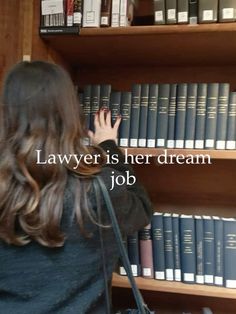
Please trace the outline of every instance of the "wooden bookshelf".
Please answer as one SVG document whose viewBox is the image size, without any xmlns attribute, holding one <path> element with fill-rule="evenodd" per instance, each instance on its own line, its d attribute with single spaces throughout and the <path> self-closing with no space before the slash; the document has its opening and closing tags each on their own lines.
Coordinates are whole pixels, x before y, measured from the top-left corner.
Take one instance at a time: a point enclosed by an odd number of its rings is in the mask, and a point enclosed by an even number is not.
<svg viewBox="0 0 236 314">
<path fill-rule="evenodd" d="M 228 289 L 220 287 L 211 286 L 203 285 L 194 285 L 177 282 L 163 281 L 151 279 L 148 279 L 140 277 L 136 277 L 135 280 L 140 290 L 144 290 L 160 292 L 174 293 L 181 294 L 190 295 L 203 296 L 227 299 L 232 299 L 236 300 L 236 289 Z M 113 278 L 112 283 L 113 287 L 126 288 L 130 288 L 130 284 L 127 277 L 118 275 L 117 273 L 113 273 Z"/>
</svg>

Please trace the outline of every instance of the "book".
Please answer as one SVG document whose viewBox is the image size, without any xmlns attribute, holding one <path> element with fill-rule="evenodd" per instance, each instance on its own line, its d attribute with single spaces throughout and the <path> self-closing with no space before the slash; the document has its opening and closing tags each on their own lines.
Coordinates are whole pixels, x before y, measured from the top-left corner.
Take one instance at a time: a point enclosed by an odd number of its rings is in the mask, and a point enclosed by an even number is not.
<svg viewBox="0 0 236 314">
<path fill-rule="evenodd" d="M 177 99 L 176 101 L 177 89 L 177 84 L 171 84 L 170 87 L 170 94 L 168 110 L 168 129 L 167 144 L 167 148 L 174 148 L 175 146 L 175 129 L 176 111 L 176 107 Z"/>
<path fill-rule="evenodd" d="M 235 265 L 236 257 L 236 219 L 234 218 L 223 218 L 224 241 L 224 286 L 227 288 L 236 288 L 236 269 Z"/>
<path fill-rule="evenodd" d="M 158 92 L 157 113 L 156 134 L 156 147 L 166 147 L 167 138 L 168 134 L 168 110 L 169 104 L 170 88 L 170 84 L 160 84 L 159 87 Z"/>
<path fill-rule="evenodd" d="M 164 280 L 165 278 L 165 265 L 164 244 L 164 239 L 163 218 L 163 213 L 156 212 L 153 214 L 152 221 L 152 225 L 151 229 L 152 231 L 153 251 L 153 257 L 154 277 L 155 279 Z"/>
<path fill-rule="evenodd" d="M 117 118 L 120 114 L 121 100 L 121 92 L 117 92 L 113 91 L 111 93 L 110 99 L 110 103 L 109 107 L 111 112 L 111 119 L 112 125 L 113 127 L 115 123 L 117 119 Z"/>
<path fill-rule="evenodd" d="M 236 92 L 231 92 L 229 98 L 228 119 L 227 117 L 227 128 L 226 145 L 226 149 L 236 149 Z"/>
<path fill-rule="evenodd" d="M 198 0 L 189 0 L 189 24 L 197 24 L 198 22 Z"/>
<path fill-rule="evenodd" d="M 99 108 L 104 108 L 109 109 L 110 98 L 111 90 L 111 85 L 109 84 L 101 84 L 100 87 L 100 101 Z"/>
<path fill-rule="evenodd" d="M 130 146 L 132 147 L 136 147 L 138 146 L 139 130 L 140 110 L 141 89 L 141 85 L 139 84 L 133 84 L 132 87 L 131 108 L 131 112 L 130 131 Z"/>
<path fill-rule="evenodd" d="M 217 119 L 216 140 L 216 149 L 225 149 L 226 145 L 227 125 L 228 110 L 229 100 L 230 85 L 227 83 L 220 83 L 219 86 L 218 106 L 217 115 Z"/>
<path fill-rule="evenodd" d="M 177 0 L 166 0 L 166 24 L 176 24 L 177 22 Z"/>
<path fill-rule="evenodd" d="M 195 148 L 198 149 L 204 149 L 205 131 L 206 109 L 207 97 L 207 84 L 205 83 L 200 83 L 199 85 L 198 83 L 197 99 L 196 110 L 196 114 L 195 133 Z"/>
<path fill-rule="evenodd" d="M 158 84 L 150 84 L 149 89 L 148 111 L 147 131 L 147 147 L 155 147 L 156 141 L 156 131 L 157 115 L 157 111 L 158 91 Z"/>
<path fill-rule="evenodd" d="M 164 239 L 164 245 L 165 265 L 165 276 L 166 280 L 171 281 L 175 280 L 174 279 L 174 253 L 173 236 L 172 217 L 172 215 L 168 213 L 164 213 L 163 215 L 163 219 Z"/>
<path fill-rule="evenodd" d="M 120 25 L 120 0 L 112 0 L 111 22 L 111 27 L 119 27 Z"/>
<path fill-rule="evenodd" d="M 194 148 L 195 132 L 196 114 L 197 94 L 197 89 L 198 87 L 196 83 L 190 83 L 192 84 L 188 84 L 187 94 L 186 113 L 186 120 L 185 125 L 186 123 L 185 132 L 185 148 L 192 149 Z"/>
<path fill-rule="evenodd" d="M 184 148 L 185 128 L 186 113 L 187 93 L 187 84 L 185 83 L 180 83 L 182 84 L 178 84 L 177 91 L 177 98 L 176 113 L 175 132 L 175 148 Z"/>
<path fill-rule="evenodd" d="M 203 216 L 203 238 L 204 258 L 204 283 L 207 284 L 212 285 L 214 284 L 215 264 L 215 248 L 214 227 L 214 222 L 211 216 Z"/>
<path fill-rule="evenodd" d="M 212 23 L 217 22 L 218 12 L 218 0 L 199 0 L 199 23 Z"/>
<path fill-rule="evenodd" d="M 211 83 L 209 84 L 208 85 L 207 96 L 206 115 L 206 119 L 205 140 L 205 148 L 208 149 L 215 149 L 216 137 L 217 118 L 218 104 L 219 88 L 219 84 L 217 83 Z"/>
<path fill-rule="evenodd" d="M 100 98 L 100 85 L 96 84 L 91 86 L 91 106 L 90 123 L 90 130 L 95 131 L 94 123 L 94 119 L 96 114 L 99 110 Z"/>
<path fill-rule="evenodd" d="M 196 261 L 195 238 L 195 226 L 194 217 L 191 215 L 182 215 L 184 214 L 180 215 L 180 234 L 181 256 L 182 278 L 182 282 L 189 283 L 195 283 L 196 267 Z"/>
<path fill-rule="evenodd" d="M 119 26 L 122 27 L 127 27 L 128 25 L 128 17 L 127 13 L 128 15 L 127 9 L 128 11 L 128 0 L 120 0 L 120 7 Z"/>
<path fill-rule="evenodd" d="M 141 147 L 146 147 L 147 138 L 147 124 L 148 106 L 149 88 L 149 84 L 141 84 L 141 89 L 140 106 L 140 110 L 139 127 L 139 131 L 138 146 Z"/>
<path fill-rule="evenodd" d="M 101 0 L 92 0 L 88 1 L 84 1 L 83 4 L 83 13 L 82 26 L 85 27 L 99 27 L 100 25 L 101 6 Z"/>
<path fill-rule="evenodd" d="M 66 5 L 66 25 L 67 27 L 71 27 L 73 26 L 73 22 L 74 6 L 74 0 L 67 0 Z"/>
<path fill-rule="evenodd" d="M 124 147 L 128 147 L 129 146 L 129 142 L 130 124 L 131 104 L 131 92 L 122 92 L 121 97 L 121 106 L 120 113 L 122 117 L 122 120 L 119 128 L 119 132 L 120 142 L 119 141 L 120 146 Z"/>
<path fill-rule="evenodd" d="M 129 260 L 130 262 L 133 275 L 134 276 L 140 276 L 141 274 L 140 256 L 139 251 L 139 245 L 138 232 L 133 233 L 135 234 L 129 235 L 127 237 L 127 247 Z"/>
<path fill-rule="evenodd" d="M 203 221 L 202 216 L 194 215 L 195 220 L 196 240 L 196 283 L 200 284 L 204 284 L 204 259 L 203 240 L 203 234 L 204 236 L 203 229 Z"/>
<path fill-rule="evenodd" d="M 83 106 L 85 122 L 85 127 L 87 131 L 90 129 L 90 125 L 91 117 L 90 119 L 91 113 L 91 92 L 92 86 L 89 84 L 84 87 L 83 98 Z"/>
<path fill-rule="evenodd" d="M 165 24 L 165 0 L 154 0 L 154 23 L 157 24 Z"/>
<path fill-rule="evenodd" d="M 224 269 L 223 264 L 224 257 L 223 248 L 223 221 L 220 217 L 216 216 L 213 216 L 214 225 L 215 243 L 215 269 L 214 280 L 214 284 L 219 286 L 223 286 Z"/>
<path fill-rule="evenodd" d="M 236 4 L 235 0 L 219 0 L 219 22 L 234 22 L 236 19 Z"/>
<path fill-rule="evenodd" d="M 188 0 L 178 0 L 177 5 L 178 10 L 177 19 L 178 24 L 187 24 L 189 20 L 189 5 Z"/>
<path fill-rule="evenodd" d="M 41 0 L 41 26 L 44 27 L 57 27 L 62 26 L 62 27 L 66 26 L 66 2 L 63 0 L 56 0 L 58 1 L 53 0 L 49 0 L 45 1 Z"/>
<path fill-rule="evenodd" d="M 151 225 L 149 224 L 141 230 L 139 231 L 140 251 L 141 268 L 142 272 L 142 276 L 146 278 L 152 278 L 154 277 L 153 268 L 153 259 L 152 240 L 151 229 Z"/>
<path fill-rule="evenodd" d="M 101 5 L 101 15 L 100 26 L 102 27 L 106 27 L 110 26 L 111 21 L 111 8 L 112 0 L 102 0 Z"/>
<path fill-rule="evenodd" d="M 74 0 L 74 4 L 73 21 L 73 25 L 81 26 L 82 24 L 82 0 Z"/>
<path fill-rule="evenodd" d="M 179 220 L 179 214 L 172 214 L 172 220 L 173 234 L 173 238 L 174 256 L 174 280 L 177 281 L 181 281 L 181 266 L 180 247 L 180 239 Z"/>
</svg>

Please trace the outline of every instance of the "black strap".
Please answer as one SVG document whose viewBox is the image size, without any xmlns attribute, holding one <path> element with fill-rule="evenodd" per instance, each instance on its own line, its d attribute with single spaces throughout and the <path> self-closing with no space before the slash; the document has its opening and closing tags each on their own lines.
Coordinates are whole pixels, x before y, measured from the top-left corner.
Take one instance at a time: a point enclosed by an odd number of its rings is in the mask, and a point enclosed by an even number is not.
<svg viewBox="0 0 236 314">
<path fill-rule="evenodd" d="M 94 185 L 96 190 L 97 190 L 96 186 L 96 182 L 98 184 L 102 193 L 111 221 L 116 240 L 118 246 L 121 259 L 131 285 L 131 286 L 136 303 L 138 309 L 140 314 L 145 314 L 149 311 L 146 304 L 144 302 L 140 292 L 137 286 L 133 276 L 131 267 L 127 254 L 126 250 L 123 243 L 121 234 L 115 214 L 111 200 L 109 194 L 103 181 L 100 177 L 96 176 L 94 181 L 95 185 Z M 105 261 L 104 255 L 103 253 L 104 263 Z M 107 290 L 107 284 L 105 284 L 106 288 Z"/>
</svg>

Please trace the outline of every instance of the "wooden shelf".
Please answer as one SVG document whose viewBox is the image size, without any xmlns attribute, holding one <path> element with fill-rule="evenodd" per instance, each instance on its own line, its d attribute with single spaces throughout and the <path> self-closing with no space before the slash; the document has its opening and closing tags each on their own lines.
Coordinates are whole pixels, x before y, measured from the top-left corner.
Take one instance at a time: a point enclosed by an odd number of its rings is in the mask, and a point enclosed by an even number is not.
<svg viewBox="0 0 236 314">
<path fill-rule="evenodd" d="M 225 159 L 232 160 L 236 159 L 236 150 L 208 150 L 188 149 L 166 149 L 166 153 L 168 156 L 171 155 L 182 155 L 186 157 L 189 155 L 194 155 L 192 156 L 201 155 L 210 155 L 211 159 Z M 140 154 L 145 155 L 151 155 L 155 157 L 156 156 L 163 154 L 165 151 L 165 149 L 155 148 L 127 148 L 127 153 L 129 154 L 136 155 Z M 123 151 L 126 148 L 122 147 Z"/>
<path fill-rule="evenodd" d="M 216 24 L 186 25 L 138 26 L 119 28 L 82 28 L 79 36 L 75 35 L 41 35 L 50 46 L 58 51 L 63 56 L 74 66 L 113 66 L 130 65 L 128 66 L 143 65 L 147 66 L 156 65 L 201 65 L 205 66 L 216 65 L 236 65 L 236 23 L 217 23 Z"/>
<path fill-rule="evenodd" d="M 135 279 L 138 286 L 140 290 L 146 290 L 150 291 L 163 292 L 179 294 L 191 295 L 211 297 L 231 299 L 236 299 L 236 289 L 231 289 L 219 287 L 203 285 L 195 285 L 180 283 L 178 282 L 162 281 L 151 279 L 147 279 L 140 277 L 135 278 Z M 130 288 L 130 284 L 126 276 L 121 276 L 113 272 L 113 276 L 112 285 L 113 287 L 126 288 Z"/>
</svg>

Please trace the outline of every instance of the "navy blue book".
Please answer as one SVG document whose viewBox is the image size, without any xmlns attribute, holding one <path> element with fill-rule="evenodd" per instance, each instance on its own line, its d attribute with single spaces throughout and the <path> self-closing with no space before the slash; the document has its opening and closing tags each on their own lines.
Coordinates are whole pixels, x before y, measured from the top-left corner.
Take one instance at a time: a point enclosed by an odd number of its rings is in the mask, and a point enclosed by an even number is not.
<svg viewBox="0 0 236 314">
<path fill-rule="evenodd" d="M 158 84 L 150 84 L 149 87 L 149 92 L 148 109 L 148 113 L 147 132 L 147 147 L 155 147 L 156 133 L 157 113 L 157 109 L 158 89 Z"/>
<path fill-rule="evenodd" d="M 140 109 L 139 126 L 139 131 L 138 146 L 141 147 L 146 147 L 147 141 L 147 124 L 148 108 L 149 88 L 149 84 L 142 84 L 141 87 Z"/>
<path fill-rule="evenodd" d="M 110 106 L 111 114 L 112 126 L 116 121 L 117 117 L 120 115 L 121 99 L 121 92 L 111 92 L 110 103 L 109 108 Z"/>
<path fill-rule="evenodd" d="M 155 279 L 162 280 L 166 279 L 165 278 L 165 264 L 164 243 L 164 239 L 163 218 L 163 213 L 156 212 L 153 214 L 152 223 L 152 229 L 153 249 L 153 257 L 154 275 Z"/>
<path fill-rule="evenodd" d="M 220 83 L 219 86 L 218 108 L 217 115 L 217 120 L 216 141 L 216 149 L 225 149 L 226 147 L 227 124 L 228 110 L 229 101 L 230 85 L 227 83 Z"/>
<path fill-rule="evenodd" d="M 195 132 L 196 113 L 197 95 L 197 91 L 198 85 L 195 83 L 190 83 L 192 84 L 188 84 L 186 112 L 186 116 L 185 139 L 185 148 L 192 149 L 194 148 Z"/>
<path fill-rule="evenodd" d="M 94 133 L 95 128 L 94 127 L 94 118 L 96 114 L 99 110 L 100 102 L 100 85 L 92 85 L 91 90 L 91 107 L 90 124 L 90 128 Z"/>
<path fill-rule="evenodd" d="M 219 87 L 219 83 L 211 83 L 209 85 L 208 83 L 207 97 L 206 116 L 206 120 L 205 141 L 205 148 L 208 149 L 214 149 L 216 145 L 216 138 L 217 118 L 218 105 Z"/>
<path fill-rule="evenodd" d="M 236 149 L 236 92 L 231 92 L 230 94 L 229 101 L 229 105 L 227 123 L 227 130 L 226 145 L 226 149 Z"/>
<path fill-rule="evenodd" d="M 215 242 L 215 269 L 214 280 L 214 284 L 219 286 L 223 286 L 224 269 L 223 264 L 224 259 L 223 244 L 223 221 L 220 217 L 214 216 L 213 217 L 214 222 Z"/>
<path fill-rule="evenodd" d="M 165 274 L 166 280 L 171 281 L 175 280 L 174 279 L 174 253 L 173 236 L 172 217 L 172 215 L 166 212 L 163 216 L 164 239 L 164 243 L 165 263 Z"/>
<path fill-rule="evenodd" d="M 224 286 L 227 288 L 236 288 L 236 269 L 235 265 L 236 257 L 236 219 L 232 218 L 224 218 L 223 221 L 224 227 L 223 225 L 224 233 Z"/>
<path fill-rule="evenodd" d="M 181 215 L 180 218 L 180 236 L 181 252 L 181 256 L 182 278 L 182 282 L 189 283 L 195 283 L 196 268 L 196 264 L 195 235 L 195 224 L 194 217 L 191 215 Z"/>
<path fill-rule="evenodd" d="M 110 98 L 111 90 L 111 85 L 109 84 L 101 84 L 100 87 L 100 103 L 99 107 L 101 108 L 105 108 L 109 109 Z"/>
<path fill-rule="evenodd" d="M 177 90 L 177 84 L 171 84 L 170 87 L 169 110 L 168 108 L 168 129 L 167 144 L 167 148 L 174 148 L 175 146 L 175 129 L 176 111 L 176 106 L 177 98 L 176 100 Z"/>
<path fill-rule="evenodd" d="M 175 133 L 175 147 L 178 148 L 184 148 L 185 128 L 186 114 L 187 94 L 187 84 L 185 83 L 180 83 L 182 84 L 178 84 L 177 91 L 177 101 L 176 114 Z"/>
<path fill-rule="evenodd" d="M 200 284 L 204 284 L 204 261 L 203 242 L 203 221 L 202 216 L 194 215 L 195 220 L 196 240 L 196 283 Z"/>
<path fill-rule="evenodd" d="M 214 228 L 214 222 L 211 216 L 203 216 L 203 227 L 204 235 L 203 239 L 204 255 L 204 280 L 205 284 L 213 285 L 214 284 L 215 264 L 215 249 Z"/>
<path fill-rule="evenodd" d="M 128 147 L 129 145 L 129 141 L 130 125 L 131 105 L 131 92 L 122 92 L 121 97 L 121 108 L 120 112 L 122 117 L 122 120 L 119 128 L 119 132 L 120 138 L 119 145 L 123 147 Z"/>
<path fill-rule="evenodd" d="M 172 218 L 173 236 L 174 256 L 174 280 L 177 281 L 181 281 L 181 266 L 180 247 L 180 239 L 179 220 L 179 214 L 172 214 Z"/>
<path fill-rule="evenodd" d="M 169 105 L 170 89 L 170 84 L 161 84 L 159 85 L 158 96 L 157 115 L 156 136 L 156 147 L 166 147 L 167 142 L 168 130 L 168 109 Z"/>
<path fill-rule="evenodd" d="M 198 85 L 197 99 L 196 110 L 196 116 L 195 135 L 195 148 L 198 149 L 204 149 L 205 131 L 206 109 L 207 97 L 207 84 L 205 83 L 201 83 L 199 84 Z"/>
<path fill-rule="evenodd" d="M 128 234 L 127 241 L 127 247 L 129 260 L 130 262 L 133 275 L 134 276 L 140 276 L 141 274 L 140 256 L 139 251 L 139 245 L 138 232 L 133 233 L 135 234 L 129 235 Z"/>
<path fill-rule="evenodd" d="M 139 130 L 140 110 L 141 87 L 141 85 L 139 84 L 134 84 L 132 87 L 131 109 L 131 113 L 130 130 L 130 146 L 133 147 L 137 147 L 138 145 Z"/>
</svg>

